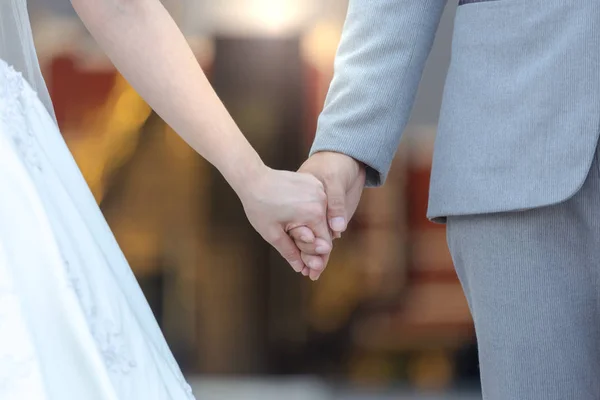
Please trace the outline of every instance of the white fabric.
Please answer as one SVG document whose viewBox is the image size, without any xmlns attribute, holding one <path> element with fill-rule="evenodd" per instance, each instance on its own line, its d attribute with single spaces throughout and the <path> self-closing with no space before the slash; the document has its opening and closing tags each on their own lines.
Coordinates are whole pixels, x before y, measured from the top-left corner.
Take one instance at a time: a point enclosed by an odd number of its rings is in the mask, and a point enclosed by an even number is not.
<svg viewBox="0 0 600 400">
<path fill-rule="evenodd" d="M 49 113 L 25 79 L 0 59 L 0 400 L 100 400 L 117 399 L 134 400 L 193 399 L 190 388 L 185 381 L 167 345 L 139 286 Z"/>
<path fill-rule="evenodd" d="M 30 21 L 27 8 L 27 0 L 0 0 L 0 59 L 5 61 L 18 71 L 21 72 L 32 88 L 37 92 L 40 99 L 47 109 L 51 116 L 55 119 L 54 109 L 43 77 L 41 71 L 34 44 Z"/>
</svg>

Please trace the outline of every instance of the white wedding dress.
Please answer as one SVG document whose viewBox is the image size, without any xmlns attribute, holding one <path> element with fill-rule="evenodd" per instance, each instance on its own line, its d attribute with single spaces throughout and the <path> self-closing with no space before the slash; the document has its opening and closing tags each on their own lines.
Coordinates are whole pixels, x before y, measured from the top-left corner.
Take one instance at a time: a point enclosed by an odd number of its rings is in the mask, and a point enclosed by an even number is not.
<svg viewBox="0 0 600 400">
<path fill-rule="evenodd" d="M 0 60 L 0 400 L 133 400 L 194 399 L 191 391 L 173 357 L 135 278 L 62 138 L 50 110 L 32 88 L 30 81 L 5 61 Z M 23 5 L 25 0 L 0 0 L 14 4 Z"/>
</svg>

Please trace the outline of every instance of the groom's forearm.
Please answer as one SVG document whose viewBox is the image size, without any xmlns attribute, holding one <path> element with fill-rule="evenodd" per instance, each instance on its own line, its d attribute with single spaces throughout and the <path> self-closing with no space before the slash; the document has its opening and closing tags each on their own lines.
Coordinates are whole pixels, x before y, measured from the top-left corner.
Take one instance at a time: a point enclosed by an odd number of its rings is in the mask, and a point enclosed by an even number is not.
<svg viewBox="0 0 600 400">
<path fill-rule="evenodd" d="M 424 66 L 432 46 L 446 0 L 400 0 L 392 1 L 350 0 L 347 18 L 335 63 L 335 72 L 324 107 L 319 119 L 316 137 L 311 152 L 332 151 L 345 154 L 367 165 L 367 186 L 377 186 L 384 182 L 410 114 Z"/>
</svg>

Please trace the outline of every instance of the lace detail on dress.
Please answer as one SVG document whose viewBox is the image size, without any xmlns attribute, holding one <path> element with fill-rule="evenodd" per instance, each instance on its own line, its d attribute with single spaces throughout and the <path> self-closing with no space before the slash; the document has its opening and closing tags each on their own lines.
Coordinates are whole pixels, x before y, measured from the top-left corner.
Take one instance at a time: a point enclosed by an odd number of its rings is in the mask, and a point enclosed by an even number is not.
<svg viewBox="0 0 600 400">
<path fill-rule="evenodd" d="M 66 235 L 57 235 L 55 239 L 59 242 L 64 237 L 65 241 L 58 244 L 61 249 L 64 269 L 64 285 L 72 291 L 74 301 L 78 302 L 92 337 L 106 369 L 112 376 L 116 385 L 127 387 L 128 378 L 143 373 L 140 367 L 144 361 L 143 355 L 137 354 L 129 341 L 136 338 L 130 336 L 127 317 L 121 315 L 115 302 L 103 299 L 104 293 L 94 293 L 94 274 L 82 269 L 88 265 L 78 259 L 79 255 L 76 250 L 71 248 Z M 53 173 L 37 135 L 35 120 L 30 120 L 28 116 L 38 100 L 36 93 L 19 73 L 0 59 L 0 134 L 9 138 L 32 178 L 43 186 Z M 33 348 L 26 354 L 20 354 L 17 360 L 10 351 L 3 352 L 0 345 L 0 394 L 4 383 L 13 384 L 33 376 L 40 377 L 35 365 L 36 354 Z M 191 388 L 171 356 L 167 345 L 153 343 L 149 345 L 159 346 L 156 350 L 169 371 L 178 382 L 186 398 L 194 399 Z M 2 296 L 3 286 L 0 281 L 0 329 L 2 326 Z M 60 222 L 54 227 L 60 229 Z M 31 370 L 27 370 L 27 365 L 31 365 Z"/>
<path fill-rule="evenodd" d="M 11 343 L 0 344 L 0 392 L 4 396 L 19 386 L 26 385 L 28 381 L 33 381 L 36 368 L 34 351 L 24 339 L 28 336 L 19 314 L 15 312 L 20 306 L 11 277 L 6 271 L 0 269 L 0 336 Z M 40 168 L 39 160 L 32 149 L 34 139 L 29 129 L 27 135 L 22 136 L 18 133 L 23 131 L 22 126 L 25 122 L 22 110 L 21 95 L 24 89 L 23 77 L 0 59 L 0 121 L 8 130 L 8 135 L 12 140 L 19 152 L 29 165 L 28 167 Z"/>
<path fill-rule="evenodd" d="M 0 120 L 8 129 L 8 134 L 29 170 L 43 172 L 38 143 L 26 118 L 26 109 L 29 105 L 27 99 L 35 94 L 24 79 L 21 74 L 8 65 L 0 59 Z M 104 363 L 109 371 L 120 374 L 126 374 L 136 367 L 136 363 L 129 355 L 122 339 L 122 331 L 115 322 L 103 316 L 94 305 L 92 301 L 81 286 L 79 275 L 75 274 L 64 254 L 63 259 L 69 281 L 69 285 L 75 293 L 83 311 L 91 333 L 102 356 Z"/>
<path fill-rule="evenodd" d="M 66 271 L 68 282 L 68 286 L 75 294 L 81 306 L 91 332 L 102 356 L 105 365 L 110 372 L 117 375 L 126 375 L 138 366 L 136 360 L 130 355 L 124 340 L 124 333 L 122 327 L 113 320 L 102 316 L 98 310 L 85 287 L 86 282 L 79 277 L 72 267 L 67 257 L 63 254 L 62 256 Z M 192 389 L 179 370 L 179 367 L 169 359 L 163 360 L 171 365 L 171 369 L 180 385 L 187 398 L 191 400 L 195 400 Z M 169 351 L 168 347 L 164 351 Z"/>
<path fill-rule="evenodd" d="M 114 321 L 106 319 L 102 321 L 95 307 L 90 310 L 90 319 L 96 323 L 91 325 L 94 338 L 100 350 L 107 368 L 112 372 L 122 374 L 127 374 L 137 367 L 137 363 L 129 355 L 123 339 L 123 332 L 121 328 L 117 327 Z"/>
<path fill-rule="evenodd" d="M 73 291 L 79 301 L 92 335 L 102 356 L 104 363 L 110 372 L 121 374 L 127 374 L 138 365 L 136 362 L 129 354 L 123 338 L 123 331 L 115 322 L 107 318 L 103 318 L 96 306 L 87 304 L 93 302 L 86 299 L 84 291 L 81 287 L 79 277 L 73 271 L 67 258 L 63 254 L 63 261 L 66 270 L 69 286 Z"/>
<path fill-rule="evenodd" d="M 0 59 L 0 118 L 5 125 L 9 127 L 9 134 L 17 149 L 25 161 L 28 167 L 41 171 L 42 167 L 39 157 L 36 140 L 31 130 L 30 125 L 25 117 L 24 101 L 27 96 L 36 95 L 26 82 L 22 75 Z"/>
</svg>

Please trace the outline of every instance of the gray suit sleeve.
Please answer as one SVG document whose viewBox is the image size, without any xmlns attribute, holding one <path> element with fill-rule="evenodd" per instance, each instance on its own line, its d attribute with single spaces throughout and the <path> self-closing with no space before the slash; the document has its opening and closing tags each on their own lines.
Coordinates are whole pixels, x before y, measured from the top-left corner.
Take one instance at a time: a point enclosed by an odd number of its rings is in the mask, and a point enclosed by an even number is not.
<svg viewBox="0 0 600 400">
<path fill-rule="evenodd" d="M 430 52 L 439 23 L 447 0 L 350 0 L 347 17 L 335 62 L 335 70 L 323 110 L 319 118 L 317 131 L 311 154 L 322 151 L 333 151 L 343 153 L 367 164 L 367 186 L 379 186 L 384 182 L 410 114 L 427 57 Z"/>
</svg>

